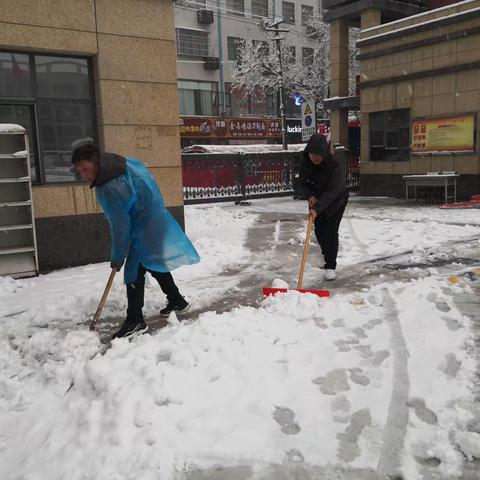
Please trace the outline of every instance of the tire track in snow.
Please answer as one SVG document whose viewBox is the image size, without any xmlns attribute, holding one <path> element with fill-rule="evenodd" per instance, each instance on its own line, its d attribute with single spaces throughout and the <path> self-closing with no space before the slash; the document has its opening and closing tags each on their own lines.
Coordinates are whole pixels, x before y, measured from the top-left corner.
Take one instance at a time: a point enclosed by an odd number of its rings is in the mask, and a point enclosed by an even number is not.
<svg viewBox="0 0 480 480">
<path fill-rule="evenodd" d="M 394 300 L 391 295 L 389 289 L 385 288 L 383 292 L 383 303 L 385 308 L 387 321 L 391 334 L 391 343 L 393 358 L 392 390 L 386 424 L 384 428 L 382 446 L 377 469 L 380 474 L 392 476 L 400 475 L 400 462 L 408 421 L 408 408 L 407 403 L 409 395 L 408 352 L 406 343 L 398 316 L 398 310 Z"/>
</svg>

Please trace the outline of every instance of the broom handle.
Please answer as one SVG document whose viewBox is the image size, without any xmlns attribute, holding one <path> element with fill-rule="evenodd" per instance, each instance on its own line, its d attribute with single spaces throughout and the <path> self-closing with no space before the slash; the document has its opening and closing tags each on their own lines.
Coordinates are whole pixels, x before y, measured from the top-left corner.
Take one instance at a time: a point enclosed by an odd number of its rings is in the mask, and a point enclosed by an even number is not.
<svg viewBox="0 0 480 480">
<path fill-rule="evenodd" d="M 310 215 L 307 228 L 306 239 L 304 247 L 301 265 L 297 286 L 297 289 L 301 289 L 302 287 L 304 272 L 307 258 L 309 250 L 313 224 L 313 220 Z"/>
<path fill-rule="evenodd" d="M 112 268 L 108 281 L 99 304 L 96 311 L 93 319 L 90 325 L 90 330 L 94 330 L 97 322 L 100 316 L 105 304 L 114 280 L 115 275 L 118 271 L 114 268 Z"/>
</svg>

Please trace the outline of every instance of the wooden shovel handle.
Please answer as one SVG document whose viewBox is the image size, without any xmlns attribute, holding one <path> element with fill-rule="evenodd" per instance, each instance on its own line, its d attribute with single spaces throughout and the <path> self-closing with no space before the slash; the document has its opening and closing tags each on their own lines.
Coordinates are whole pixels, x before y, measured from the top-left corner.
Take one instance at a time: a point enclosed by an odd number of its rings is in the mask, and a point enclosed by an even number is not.
<svg viewBox="0 0 480 480">
<path fill-rule="evenodd" d="M 100 316 L 106 302 L 108 296 L 116 274 L 117 270 L 113 267 L 109 277 L 101 299 L 96 311 L 93 319 L 90 325 L 90 330 L 94 330 L 97 322 Z"/>
<path fill-rule="evenodd" d="M 300 271 L 297 285 L 297 289 L 301 289 L 302 287 L 304 272 L 309 250 L 313 226 L 313 219 L 310 215 L 309 217 L 305 243 L 303 253 Z"/>
</svg>

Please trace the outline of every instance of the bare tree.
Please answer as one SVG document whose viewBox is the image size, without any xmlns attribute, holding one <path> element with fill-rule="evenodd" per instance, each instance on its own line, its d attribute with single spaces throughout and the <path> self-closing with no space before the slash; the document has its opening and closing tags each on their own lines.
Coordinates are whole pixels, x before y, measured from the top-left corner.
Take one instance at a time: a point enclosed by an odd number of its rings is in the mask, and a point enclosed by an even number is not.
<svg viewBox="0 0 480 480">
<path fill-rule="evenodd" d="M 330 25 L 322 21 L 321 16 L 315 16 L 310 21 L 307 31 L 311 40 L 312 56 L 303 59 L 302 52 L 297 52 L 294 57 L 294 46 L 287 33 L 282 43 L 282 54 L 284 82 L 287 96 L 299 91 L 302 95 L 315 99 L 318 111 L 323 111 L 323 100 L 329 96 L 330 72 Z M 266 94 L 277 93 L 280 85 L 278 74 L 278 60 L 272 39 L 266 37 L 268 47 L 259 41 L 253 44 L 242 41 L 237 44 L 237 60 L 232 68 L 233 86 L 234 90 L 250 95 L 254 101 L 262 99 Z M 358 29 L 350 29 L 350 54 L 349 58 L 350 74 L 350 94 L 355 93 L 355 78 L 359 71 L 358 64 L 355 58 L 356 54 L 355 42 L 358 37 Z"/>
</svg>

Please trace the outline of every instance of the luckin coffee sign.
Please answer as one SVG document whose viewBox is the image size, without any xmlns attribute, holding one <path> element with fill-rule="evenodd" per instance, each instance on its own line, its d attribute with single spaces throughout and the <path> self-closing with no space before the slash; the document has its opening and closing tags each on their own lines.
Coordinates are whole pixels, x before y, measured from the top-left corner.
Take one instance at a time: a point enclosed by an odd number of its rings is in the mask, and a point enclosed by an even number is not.
<svg viewBox="0 0 480 480">
<path fill-rule="evenodd" d="M 302 127 L 299 125 L 287 125 L 287 133 L 292 134 L 301 134 L 302 132 Z"/>
</svg>

